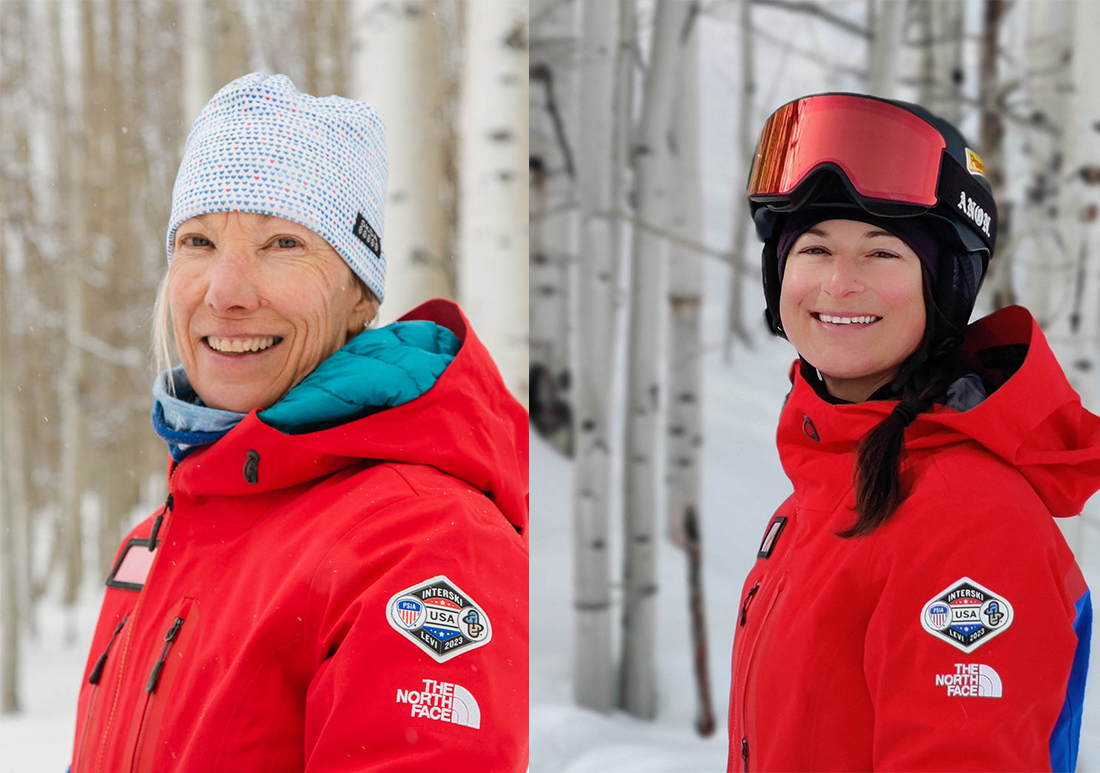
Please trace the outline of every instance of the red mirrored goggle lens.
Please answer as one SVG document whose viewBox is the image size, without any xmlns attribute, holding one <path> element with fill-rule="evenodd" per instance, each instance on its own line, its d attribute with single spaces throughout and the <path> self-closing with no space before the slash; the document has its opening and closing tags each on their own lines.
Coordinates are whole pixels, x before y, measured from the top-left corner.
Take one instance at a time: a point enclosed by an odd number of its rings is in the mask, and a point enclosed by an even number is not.
<svg viewBox="0 0 1100 773">
<path fill-rule="evenodd" d="M 899 107 L 869 98 L 841 95 L 822 95 L 801 99 L 783 106 L 771 116 L 762 131 L 748 185 L 749 198 L 788 195 L 814 170 L 824 164 L 836 164 L 858 193 L 866 198 L 931 207 L 937 203 L 937 183 L 945 141 L 937 130 L 917 116 Z"/>
</svg>

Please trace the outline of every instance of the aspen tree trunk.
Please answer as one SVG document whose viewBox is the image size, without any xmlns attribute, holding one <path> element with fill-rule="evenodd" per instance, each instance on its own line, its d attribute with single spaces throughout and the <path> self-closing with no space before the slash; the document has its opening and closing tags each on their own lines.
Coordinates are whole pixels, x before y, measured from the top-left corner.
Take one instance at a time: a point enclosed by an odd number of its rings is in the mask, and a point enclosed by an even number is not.
<svg viewBox="0 0 1100 773">
<path fill-rule="evenodd" d="M 618 0 L 618 44 L 615 67 L 615 96 L 612 106 L 613 142 L 612 171 L 615 221 L 612 232 L 614 246 L 612 251 L 613 269 L 612 283 L 615 305 L 612 318 L 617 318 L 618 312 L 629 296 L 626 286 L 629 262 L 624 253 L 627 236 L 626 225 L 618 217 L 620 213 L 632 213 L 635 203 L 631 197 L 632 152 L 634 133 L 634 104 L 637 81 L 635 65 L 638 47 L 637 20 L 637 0 Z"/>
<path fill-rule="evenodd" d="M 0 713 L 18 713 L 21 709 L 19 677 L 21 654 L 20 620 L 23 604 L 20 596 L 27 590 L 21 579 L 22 565 L 18 555 L 21 530 L 26 527 L 25 494 L 22 490 L 23 474 L 22 434 L 19 430 L 19 388 L 24 379 L 22 364 L 24 353 L 13 346 L 21 335 L 20 326 L 15 324 L 15 305 L 9 301 L 12 283 L 8 273 L 9 250 L 16 249 L 22 262 L 26 260 L 24 246 L 28 203 L 15 200 L 17 187 L 26 192 L 30 173 L 26 121 L 29 104 L 24 84 L 27 77 L 25 46 L 29 34 L 26 2 L 9 2 L 0 16 L 0 109 L 10 117 L 5 123 L 8 140 L 0 157 L 4 185 L 0 186 L 0 228 L 5 234 L 5 259 L 0 261 Z"/>
<path fill-rule="evenodd" d="M 211 62 L 207 50 L 207 30 L 211 20 L 211 14 L 204 0 L 190 0 L 180 4 L 182 27 L 182 62 L 183 80 L 182 99 L 184 120 L 188 125 L 196 119 L 206 103 L 216 90 L 211 81 Z M 186 137 L 184 132 L 180 142 L 180 154 Z"/>
<path fill-rule="evenodd" d="M 918 103 L 926 107 L 932 112 L 957 126 L 962 118 L 961 101 L 965 72 L 962 59 L 965 22 L 962 3 L 958 0 L 937 0 L 922 3 L 917 7 L 920 12 L 924 42 L 921 57 L 921 73 Z"/>
<path fill-rule="evenodd" d="M 669 402 L 665 465 L 668 487 L 668 517 L 670 536 L 686 551 L 692 627 L 693 660 L 697 692 L 696 729 L 705 737 L 714 733 L 715 721 L 710 692 L 702 574 L 700 449 L 704 438 L 701 424 L 702 364 L 701 316 L 703 295 L 703 271 L 702 254 L 680 243 L 670 247 L 670 287 Z M 672 178 L 676 191 L 673 206 L 672 231 L 687 240 L 701 241 L 703 204 L 699 140 L 700 125 L 699 42 L 697 33 L 687 40 L 675 113 L 675 154 Z"/>
<path fill-rule="evenodd" d="M 144 340 L 134 343 L 131 306 L 139 286 L 140 258 L 134 254 L 128 192 L 139 184 L 131 160 L 135 152 L 131 139 L 139 134 L 131 111 L 130 86 L 144 82 L 143 69 L 137 66 L 132 44 L 132 27 L 140 18 L 143 9 L 136 5 L 124 21 L 119 0 L 108 0 L 109 23 L 108 49 L 112 54 L 101 69 L 97 81 L 104 95 L 105 130 L 101 144 L 105 155 L 95 197 L 101 202 L 99 230 L 109 250 L 100 272 L 108 278 L 105 286 L 100 286 L 89 331 L 122 353 L 136 343 L 138 352 L 147 350 Z M 97 528 L 97 564 L 100 577 L 107 577 L 120 539 L 125 516 L 138 500 L 135 470 L 137 444 L 135 434 L 140 419 L 127 396 L 132 390 L 131 366 L 121 362 L 109 364 L 98 361 L 94 382 L 100 407 L 89 440 L 89 449 L 96 448 L 100 469 L 96 479 L 100 505 Z"/>
<path fill-rule="evenodd" d="M 462 85 L 459 224 L 460 254 L 459 295 L 472 324 L 496 362 L 510 391 L 526 406 L 528 402 L 528 198 L 527 175 L 528 153 L 528 91 L 527 4 L 519 0 L 468 3 L 464 23 L 465 46 Z"/>
<path fill-rule="evenodd" d="M 1072 37 L 1070 3 L 1047 0 L 1032 0 L 1021 10 L 1027 13 L 1026 82 L 1029 108 L 1036 119 L 1036 125 L 1029 130 L 1026 151 L 1028 162 L 1027 197 L 1023 203 L 1018 245 L 1015 254 L 1007 250 L 1001 259 L 1009 266 L 998 266 L 997 289 L 1006 299 L 1016 299 L 1030 310 L 1046 330 L 1062 310 L 1070 308 L 1065 291 L 1071 286 L 1074 258 L 1060 234 L 1059 193 L 1064 172 L 1062 131 L 1067 119 L 1067 91 L 1070 73 L 1065 63 L 1069 57 Z"/>
<path fill-rule="evenodd" d="M 189 123 L 194 121 L 205 102 L 220 88 L 235 79 L 251 71 L 249 65 L 251 47 L 248 43 L 247 30 L 244 23 L 239 2 L 216 1 L 211 3 L 205 3 L 204 26 L 207 31 L 212 23 L 221 31 L 220 36 L 215 37 L 205 33 L 206 46 L 205 55 L 211 57 L 216 78 L 198 111 L 187 119 Z M 229 45 L 210 45 L 217 40 L 231 41 Z M 287 44 L 293 45 L 301 41 L 293 38 Z"/>
<path fill-rule="evenodd" d="M 93 200 L 74 204 L 69 242 L 75 249 L 62 270 L 61 282 L 65 288 L 64 304 L 65 332 L 69 342 L 64 353 L 58 388 L 60 404 L 61 442 L 59 472 L 60 540 L 63 547 L 64 567 L 63 604 L 73 610 L 83 573 L 81 496 L 83 492 L 85 457 L 85 425 L 83 391 L 84 359 L 82 351 L 76 342 L 84 331 L 86 291 L 84 276 L 89 259 L 89 223 L 95 214 L 91 211 Z M 98 167 L 88 139 L 99 123 L 94 83 L 96 68 L 94 40 L 96 6 L 87 3 L 79 8 L 81 29 L 81 72 L 75 82 L 84 84 L 83 125 L 79 130 L 72 122 L 72 114 L 67 111 L 61 146 L 73 142 L 75 152 L 69 158 L 59 147 L 59 169 L 72 171 L 72 191 L 87 191 L 90 167 Z M 66 639 L 75 637 L 74 620 L 69 617 Z"/>
<path fill-rule="evenodd" d="M 440 77 L 442 46 L 435 2 L 416 0 L 375 0 L 353 4 L 354 35 L 351 96 L 374 105 L 386 123 L 389 170 L 383 245 L 387 261 L 386 297 L 380 313 L 382 323 L 391 322 L 418 304 L 433 297 L 449 297 L 454 294 L 444 267 L 446 239 L 444 208 L 440 206 L 440 194 L 446 184 L 445 173 L 442 81 Z"/>
<path fill-rule="evenodd" d="M 1100 209 L 1100 124 L 1100 54 L 1095 44 L 1096 31 L 1100 29 L 1100 5 L 1078 0 L 1069 9 L 1072 15 L 1072 53 L 1062 135 L 1062 181 L 1058 205 L 1058 227 L 1064 244 L 1067 270 L 1054 276 L 1062 303 L 1061 311 L 1054 317 L 1046 333 L 1076 392 L 1093 399 L 1097 396 L 1097 373 L 1100 356 L 1100 225 L 1097 220 Z"/>
<path fill-rule="evenodd" d="M 743 318 L 743 286 L 746 275 L 747 262 L 746 237 L 751 220 L 746 202 L 744 185 L 748 178 L 748 173 L 757 139 L 753 113 L 754 96 L 756 88 L 755 61 L 752 27 L 752 0 L 740 0 L 740 40 L 742 79 L 738 117 L 738 134 L 736 148 L 738 164 L 734 176 L 735 185 L 733 199 L 733 231 L 731 249 L 731 280 L 728 295 L 725 346 L 725 357 L 727 364 L 731 361 L 735 339 L 748 344 L 750 337 Z"/>
<path fill-rule="evenodd" d="M 868 71 L 867 94 L 888 98 L 895 98 L 899 79 L 899 57 L 903 49 L 902 42 L 906 4 L 898 0 L 877 0 L 873 19 L 871 45 L 868 58 Z"/>
<path fill-rule="evenodd" d="M 20 434 L 15 428 L 18 415 L 16 382 L 13 365 L 12 337 L 9 333 L 10 314 L 7 296 L 9 284 L 4 267 L 0 265 L 0 323 L 0 360 L 3 364 L 3 375 L 0 379 L 0 713 L 18 713 L 21 709 L 19 691 L 19 675 L 21 655 L 20 622 L 20 562 L 17 557 L 19 532 L 25 521 L 25 501 L 19 501 L 16 486 L 22 475 L 22 455 L 19 446 Z M 9 46 L 11 33 L 9 17 L 4 17 L 4 26 L 9 27 L 0 34 L 0 38 Z M 6 14 L 15 14 L 9 7 Z"/>
<path fill-rule="evenodd" d="M 661 402 L 660 350 L 664 313 L 664 242 L 651 231 L 640 227 L 634 229 L 628 372 L 627 464 L 625 479 L 626 535 L 623 683 L 622 704 L 631 715 L 649 719 L 656 717 L 656 524 L 658 471 L 658 419 Z M 660 0 L 656 3 L 651 62 L 646 75 L 640 131 L 634 150 L 639 219 L 645 225 L 663 229 L 668 223 L 672 192 L 669 187 L 669 132 L 672 106 L 684 41 L 685 23 L 694 3 Z"/>
<path fill-rule="evenodd" d="M 988 0 L 984 7 L 980 62 L 979 102 L 982 110 L 979 130 L 980 154 L 984 162 L 985 176 L 992 189 L 992 195 L 998 206 L 998 243 L 1010 243 L 1012 228 L 1012 211 L 1005 189 L 1004 146 L 1005 130 L 1000 111 L 1003 106 L 1000 94 L 1001 85 L 998 70 L 1000 31 L 1006 7 L 1004 0 Z M 1003 250 L 990 267 L 990 291 L 994 307 L 999 308 L 1016 302 L 1012 282 L 1012 258 L 1010 250 Z"/>
<path fill-rule="evenodd" d="M 615 101 L 618 31 L 617 4 L 600 0 L 584 1 L 579 60 L 580 131 L 578 137 L 577 191 L 581 207 L 581 243 L 578 266 L 577 340 L 583 343 L 577 349 L 575 379 L 577 452 L 575 461 L 574 590 L 576 617 L 574 693 L 578 705 L 606 713 L 613 705 L 613 677 L 611 643 L 611 600 L 609 554 L 610 492 L 610 389 L 614 348 L 614 252 L 618 244 L 616 222 L 609 214 L 616 205 L 613 172 L 615 132 L 613 117 L 605 107 Z"/>
<path fill-rule="evenodd" d="M 533 85 L 530 166 L 531 175 L 530 304 L 531 337 L 530 342 L 531 424 L 564 455 L 573 455 L 574 427 L 570 403 L 577 375 L 570 372 L 570 277 L 578 229 L 576 209 L 570 200 L 583 195 L 579 178 L 581 132 L 577 130 L 578 73 L 584 73 L 590 64 L 561 42 L 577 40 L 582 34 L 577 28 L 578 4 L 546 0 L 536 0 L 531 17 L 539 20 L 538 28 L 532 30 L 531 80 Z"/>
</svg>

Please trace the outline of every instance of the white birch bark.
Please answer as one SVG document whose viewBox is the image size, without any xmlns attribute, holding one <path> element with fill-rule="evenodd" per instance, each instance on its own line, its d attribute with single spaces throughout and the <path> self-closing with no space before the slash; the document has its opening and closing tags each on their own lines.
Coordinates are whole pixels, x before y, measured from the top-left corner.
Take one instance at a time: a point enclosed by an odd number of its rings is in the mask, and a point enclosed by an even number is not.
<svg viewBox="0 0 1100 773">
<path fill-rule="evenodd" d="M 676 544 L 684 547 L 684 517 L 688 510 L 699 511 L 699 447 L 702 441 L 700 418 L 701 349 L 700 324 L 703 278 L 701 253 L 682 243 L 670 245 L 668 300 L 670 312 L 668 411 L 665 472 L 668 483 L 667 515 L 669 535 Z M 671 231 L 688 242 L 700 242 L 702 232 L 702 183 L 700 174 L 698 57 L 699 49 L 697 35 L 692 35 L 686 46 L 674 113 L 675 154 L 670 175 L 673 187 Z"/>
<path fill-rule="evenodd" d="M 191 0 L 181 3 L 182 40 L 181 45 L 183 81 L 182 98 L 184 120 L 188 124 L 196 119 L 204 106 L 213 94 L 211 90 L 210 57 L 207 52 L 206 45 L 210 20 L 204 0 Z M 182 144 L 186 139 L 186 134 L 181 134 L 180 152 L 182 153 Z"/>
<path fill-rule="evenodd" d="M 899 0 L 877 0 L 873 20 L 871 45 L 868 58 L 868 70 L 867 93 L 886 98 L 895 98 L 899 79 L 899 58 L 903 49 L 902 40 L 906 3 Z"/>
<path fill-rule="evenodd" d="M 13 345 L 21 336 L 23 326 L 17 324 L 8 297 L 13 286 L 6 263 L 26 260 L 23 249 L 26 205 L 15 200 L 17 184 L 25 192 L 29 173 L 26 113 L 30 105 L 24 85 L 27 75 L 26 39 L 28 35 L 26 3 L 8 3 L 0 17 L 0 109 L 11 112 L 5 127 L 7 141 L 0 148 L 0 164 L 5 184 L 0 189 L 0 248 L 5 256 L 0 262 L 0 429 L 0 714 L 18 713 L 21 708 L 19 676 L 21 657 L 20 619 L 21 615 L 22 567 L 18 554 L 20 531 L 26 516 L 26 499 L 21 487 L 24 473 L 17 401 L 24 374 L 13 367 L 13 357 L 24 354 L 13 352 Z"/>
<path fill-rule="evenodd" d="M 460 122 L 459 297 L 472 324 L 493 357 L 512 393 L 526 406 L 528 402 L 528 87 L 527 4 L 522 0 L 493 0 L 465 5 L 465 39 Z"/>
<path fill-rule="evenodd" d="M 576 375 L 571 372 L 570 281 L 574 266 L 578 224 L 576 201 L 578 184 L 578 70 L 583 71 L 584 63 L 577 58 L 579 3 L 561 3 L 557 0 L 536 0 L 531 15 L 539 25 L 532 32 L 531 79 L 534 89 L 531 96 L 531 147 L 530 324 L 531 421 L 537 430 L 565 455 L 572 455 L 574 443 L 571 399 Z"/>
<path fill-rule="evenodd" d="M 1030 309 L 1045 329 L 1068 304 L 1064 292 L 1072 283 L 1073 257 L 1060 235 L 1061 219 L 1058 215 L 1060 181 L 1064 171 L 1060 159 L 1064 151 L 1062 129 L 1066 125 L 1069 70 L 1064 64 L 1071 38 L 1071 4 L 1060 0 L 1034 0 L 1027 5 L 1027 95 L 1030 111 L 1039 118 L 1039 125 L 1028 132 L 1028 196 L 1024 204 L 1012 261 L 1017 267 L 1014 284 L 1018 300 Z"/>
<path fill-rule="evenodd" d="M 1100 83 L 1096 76 L 1100 69 L 1100 51 L 1095 44 L 1095 34 L 1100 28 L 1100 4 L 1078 0 L 1072 6 L 1072 54 L 1062 135 L 1062 183 L 1058 204 L 1058 226 L 1065 248 L 1066 270 L 1056 278 L 1060 286 L 1056 294 L 1063 299 L 1062 310 L 1054 317 L 1047 333 L 1052 346 L 1075 389 L 1089 401 L 1096 399 L 1098 388 L 1097 368 L 1100 357 L 1100 229 L 1097 216 L 1100 205 L 1100 182 L 1088 174 L 1089 168 L 1095 176 L 1100 164 Z"/>
<path fill-rule="evenodd" d="M 733 197 L 733 229 L 731 249 L 731 278 L 727 303 L 726 335 L 724 345 L 726 362 L 731 362 L 734 340 L 749 342 L 749 334 L 744 322 L 742 305 L 743 285 L 747 272 L 746 236 L 751 222 L 745 196 L 744 181 L 748 180 L 748 173 L 757 140 L 753 109 L 756 86 L 755 61 L 752 26 L 752 0 L 740 0 L 739 26 L 741 58 L 741 89 L 738 116 L 738 134 L 736 148 L 738 164 L 733 178 L 736 182 Z"/>
<path fill-rule="evenodd" d="M 74 607 L 83 572 L 81 498 L 83 491 L 82 456 L 84 437 L 84 417 L 82 407 L 83 350 L 77 344 L 84 331 L 85 283 L 84 275 L 89 244 L 87 223 L 92 202 L 73 202 L 74 219 L 66 236 L 75 249 L 58 277 L 64 289 L 64 330 L 67 338 L 58 383 L 60 416 L 59 507 L 58 538 L 63 546 L 63 602 L 70 610 Z M 83 191 L 87 188 L 90 152 L 87 131 L 76 131 L 71 122 L 74 113 L 62 109 L 58 167 L 63 175 L 71 173 L 72 191 Z M 88 85 L 94 77 L 95 61 L 93 46 L 95 6 L 88 4 L 79 8 L 81 33 L 80 72 L 66 82 Z M 87 104 L 93 90 L 84 93 L 83 120 L 94 119 L 94 108 Z M 75 637 L 73 612 L 67 621 L 66 639 Z M 75 139 L 71 153 L 64 149 L 70 139 Z M 63 52 L 57 51 L 59 61 L 63 60 Z"/>
<path fill-rule="evenodd" d="M 446 213 L 439 196 L 445 185 L 443 80 L 440 76 L 442 42 L 434 3 L 421 0 L 360 0 L 352 6 L 353 29 L 351 95 L 376 107 L 386 124 L 389 171 L 383 244 L 387 260 L 386 297 L 380 311 L 380 323 L 389 323 L 423 301 L 436 297 L 451 297 L 454 293 L 445 267 Z"/>
<path fill-rule="evenodd" d="M 680 242 L 670 247 L 670 286 L 669 399 L 665 463 L 668 490 L 667 511 L 670 537 L 686 551 L 692 626 L 693 658 L 697 697 L 696 729 L 705 737 L 716 729 L 710 690 L 702 573 L 701 514 L 702 378 L 702 358 L 701 318 L 703 295 L 703 260 L 700 252 Z M 675 156 L 672 177 L 675 190 L 671 231 L 689 242 L 703 241 L 703 198 L 700 162 L 700 140 L 699 35 L 691 34 L 685 50 L 675 113 Z"/>
<path fill-rule="evenodd" d="M 921 73 L 918 103 L 928 108 L 932 112 L 957 126 L 962 119 L 961 98 L 965 71 L 963 63 L 963 40 L 965 32 L 965 19 L 962 2 L 958 0 L 938 0 L 919 4 L 918 8 L 921 14 L 924 42 L 921 61 Z"/>
<path fill-rule="evenodd" d="M 609 214 L 615 207 L 614 153 L 615 139 L 614 116 L 605 108 L 615 100 L 618 41 L 617 4 L 603 0 L 584 0 L 579 62 L 581 131 L 578 136 L 578 171 L 577 188 L 581 209 L 581 245 L 578 263 L 577 348 L 575 379 L 576 422 L 574 598 L 577 618 L 574 654 L 574 696 L 580 706 L 607 713 L 613 706 L 613 676 L 611 642 L 611 601 L 609 555 L 610 485 L 609 387 L 611 382 L 614 332 L 614 254 L 618 244 L 616 222 Z"/>
<path fill-rule="evenodd" d="M 626 519 L 622 704 L 631 715 L 652 720 L 656 715 L 656 514 L 658 507 L 658 424 L 661 401 L 660 346 L 665 308 L 665 246 L 663 240 L 646 227 L 634 228 L 628 371 L 628 403 L 625 490 Z M 634 151 L 639 218 L 642 224 L 663 229 L 668 223 L 672 192 L 669 186 L 669 130 L 682 50 L 685 21 L 694 4 L 675 0 L 658 0 L 654 19 L 652 55 L 645 82 L 641 122 Z"/>
</svg>

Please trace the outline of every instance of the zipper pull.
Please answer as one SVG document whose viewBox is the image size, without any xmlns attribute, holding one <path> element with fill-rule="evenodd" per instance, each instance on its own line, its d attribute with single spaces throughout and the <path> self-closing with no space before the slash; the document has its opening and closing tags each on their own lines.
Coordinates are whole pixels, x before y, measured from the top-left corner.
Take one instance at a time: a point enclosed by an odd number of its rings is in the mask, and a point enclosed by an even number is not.
<svg viewBox="0 0 1100 773">
<path fill-rule="evenodd" d="M 739 627 L 745 626 L 747 618 L 747 611 L 750 601 L 757 592 L 761 584 L 758 580 L 747 594 L 742 606 L 740 616 Z"/>
<path fill-rule="evenodd" d="M 747 738 L 743 737 L 741 741 L 741 758 L 744 764 L 744 769 L 747 773 L 748 769 L 748 760 L 749 754 Z"/>
<path fill-rule="evenodd" d="M 176 637 L 184 621 L 181 617 L 176 617 L 173 624 L 164 637 L 165 644 L 159 659 L 154 665 L 148 682 L 145 689 L 146 693 L 151 693 L 156 689 L 162 669 L 172 642 Z"/>
<path fill-rule="evenodd" d="M 157 542 L 157 535 L 161 526 L 165 513 L 170 512 L 173 506 L 173 495 L 169 492 L 165 505 L 158 514 L 153 524 L 149 540 L 149 551 L 151 552 L 155 550 Z"/>
<path fill-rule="evenodd" d="M 115 639 L 124 626 L 128 618 L 127 614 L 118 624 L 108 642 L 104 651 L 98 659 L 88 679 L 89 684 L 95 685 L 99 683 L 108 655 L 109 651 Z"/>
</svg>

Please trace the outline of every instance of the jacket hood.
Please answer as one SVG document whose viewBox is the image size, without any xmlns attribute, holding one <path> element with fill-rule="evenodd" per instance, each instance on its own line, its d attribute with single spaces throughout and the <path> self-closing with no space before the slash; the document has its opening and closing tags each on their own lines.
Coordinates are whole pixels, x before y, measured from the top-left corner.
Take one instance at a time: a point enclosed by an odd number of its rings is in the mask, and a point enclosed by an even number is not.
<svg viewBox="0 0 1100 773">
<path fill-rule="evenodd" d="M 1021 472 L 1054 516 L 1065 517 L 1079 514 L 1088 498 L 1100 488 L 1100 419 L 1082 407 L 1033 316 L 1023 307 L 1009 307 L 969 325 L 963 350 L 969 364 L 994 391 L 976 407 L 964 412 L 938 405 L 920 416 L 906 431 L 906 450 L 911 453 L 926 452 L 965 442 L 973 442 Z M 860 439 L 893 409 L 897 401 L 872 401 L 856 404 L 832 405 L 821 399 L 803 377 L 796 363 L 791 372 L 793 387 L 780 420 L 778 443 L 784 467 L 791 480 L 807 479 L 826 485 L 813 471 L 815 455 L 842 453 L 851 456 Z"/>
<path fill-rule="evenodd" d="M 196 497 L 271 494 L 322 478 L 362 462 L 391 462 L 430 465 L 487 494 L 518 531 L 526 533 L 528 514 L 528 437 L 526 412 L 506 388 L 494 363 L 456 304 L 436 298 L 410 311 L 400 321 L 426 320 L 451 331 L 460 343 L 456 354 L 436 381 L 416 398 L 392 408 L 376 400 L 344 422 L 311 431 L 290 428 L 285 420 L 289 406 L 275 406 L 259 413 L 254 410 L 217 442 L 200 450 L 170 468 L 172 492 Z M 366 363 L 356 377 L 366 382 L 378 377 L 377 363 Z M 329 396 L 339 400 L 346 391 L 341 388 Z M 297 386 L 288 396 L 301 395 Z"/>
</svg>

